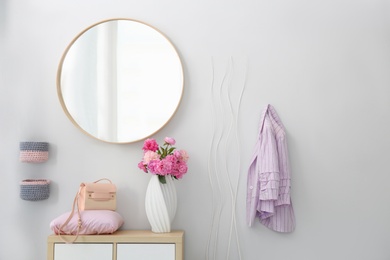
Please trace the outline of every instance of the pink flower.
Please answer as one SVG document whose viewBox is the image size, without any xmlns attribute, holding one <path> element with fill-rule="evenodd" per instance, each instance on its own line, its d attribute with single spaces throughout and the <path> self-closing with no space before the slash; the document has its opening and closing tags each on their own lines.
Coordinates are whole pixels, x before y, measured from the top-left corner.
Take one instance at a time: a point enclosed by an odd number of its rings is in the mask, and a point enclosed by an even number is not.
<svg viewBox="0 0 390 260">
<path fill-rule="evenodd" d="M 164 142 L 170 145 L 175 145 L 176 142 L 174 138 L 169 137 L 165 137 L 164 141 L 166 141 Z"/>
<path fill-rule="evenodd" d="M 172 155 L 168 155 L 164 160 L 168 161 L 172 163 L 176 163 L 178 159 L 177 158 L 176 156 Z"/>
<path fill-rule="evenodd" d="M 175 157 L 179 160 L 181 160 L 181 154 L 179 150 L 175 150 L 173 153 Z"/>
<path fill-rule="evenodd" d="M 156 152 L 159 148 L 159 147 L 155 139 L 146 139 L 144 143 L 144 145 L 142 149 L 146 152 L 147 151 L 151 151 Z"/>
<path fill-rule="evenodd" d="M 146 173 L 148 172 L 146 166 L 145 164 L 144 166 L 144 163 L 142 161 L 138 163 L 138 168 L 142 170 Z"/>
<path fill-rule="evenodd" d="M 187 163 L 183 162 L 180 162 L 178 166 L 178 169 L 181 174 L 183 174 L 187 173 L 188 168 Z"/>
<path fill-rule="evenodd" d="M 148 164 L 151 160 L 159 159 L 160 157 L 160 155 L 155 152 L 149 150 L 144 153 L 143 162 L 144 164 Z"/>
<path fill-rule="evenodd" d="M 148 167 L 149 171 L 153 174 L 158 174 L 158 167 L 160 160 L 151 160 L 148 165 Z"/>
<path fill-rule="evenodd" d="M 184 150 L 176 150 L 175 152 L 174 150 L 174 155 L 179 159 L 177 160 L 182 161 L 187 162 L 189 158 L 189 157 L 186 151 Z"/>
<path fill-rule="evenodd" d="M 176 148 L 172 146 L 176 143 L 174 138 L 169 137 L 165 137 L 164 144 L 160 147 L 155 139 L 151 138 L 145 140 L 142 150 L 144 151 L 142 161 L 138 163 L 138 168 L 142 170 L 147 173 L 155 175 L 163 176 L 170 175 L 176 179 L 181 179 L 188 170 L 187 162 L 189 158 L 188 153 L 184 150 L 175 150 Z M 166 183 L 160 178 L 159 178 L 162 183 Z"/>
<path fill-rule="evenodd" d="M 184 162 L 179 162 L 177 165 L 177 170 L 174 175 L 177 179 L 181 179 L 184 175 L 186 172 L 187 174 L 188 167 L 186 163 Z"/>
<path fill-rule="evenodd" d="M 157 164 L 156 170 L 157 174 L 164 176 L 170 174 L 172 170 L 172 163 L 168 160 L 164 160 L 166 159 L 162 160 Z"/>
</svg>

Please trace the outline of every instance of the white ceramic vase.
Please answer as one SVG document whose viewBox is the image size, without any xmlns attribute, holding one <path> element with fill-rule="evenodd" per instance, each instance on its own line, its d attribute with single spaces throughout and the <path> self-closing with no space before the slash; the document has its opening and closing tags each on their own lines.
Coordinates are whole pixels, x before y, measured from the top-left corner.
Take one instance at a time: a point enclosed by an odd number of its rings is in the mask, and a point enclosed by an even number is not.
<svg viewBox="0 0 390 260">
<path fill-rule="evenodd" d="M 152 232 L 159 233 L 165 233 L 171 231 L 171 224 L 175 216 L 176 212 L 177 202 L 177 198 L 176 189 L 174 185 L 174 181 L 170 176 L 166 176 L 166 184 L 161 184 L 157 175 L 153 175 L 150 180 L 147 188 L 145 200 L 145 208 L 147 217 L 151 226 Z"/>
</svg>

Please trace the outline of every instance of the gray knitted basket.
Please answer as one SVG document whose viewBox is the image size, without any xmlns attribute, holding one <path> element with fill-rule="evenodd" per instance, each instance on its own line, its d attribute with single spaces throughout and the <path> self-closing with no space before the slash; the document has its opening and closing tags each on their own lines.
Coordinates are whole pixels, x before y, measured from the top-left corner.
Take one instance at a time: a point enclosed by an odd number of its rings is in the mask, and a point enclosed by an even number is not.
<svg viewBox="0 0 390 260">
<path fill-rule="evenodd" d="M 50 192 L 50 180 L 42 179 L 25 179 L 27 180 L 23 180 L 20 184 L 20 195 L 21 199 L 31 201 L 43 200 L 49 198 Z"/>
<path fill-rule="evenodd" d="M 20 150 L 25 150 L 42 151 L 48 151 L 48 143 L 46 142 L 20 142 Z"/>
<path fill-rule="evenodd" d="M 20 147 L 20 161 L 22 162 L 37 163 L 41 163 L 47 161 L 48 159 L 49 151 L 48 153 L 49 144 L 46 142 L 20 142 L 19 149 Z"/>
</svg>

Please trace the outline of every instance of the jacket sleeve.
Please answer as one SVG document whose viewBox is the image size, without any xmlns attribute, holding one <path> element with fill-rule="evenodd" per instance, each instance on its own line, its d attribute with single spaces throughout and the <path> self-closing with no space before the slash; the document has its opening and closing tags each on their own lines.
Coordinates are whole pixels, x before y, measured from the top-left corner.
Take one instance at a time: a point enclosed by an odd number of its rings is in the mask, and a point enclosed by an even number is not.
<svg viewBox="0 0 390 260">
<path fill-rule="evenodd" d="M 259 141 L 257 141 L 255 147 L 255 149 L 251 163 L 249 167 L 247 179 L 247 195 L 246 208 L 247 222 L 248 226 L 252 226 L 255 218 L 258 205 L 259 190 L 258 179 L 258 174 L 257 167 L 259 147 Z"/>
<path fill-rule="evenodd" d="M 275 204 L 275 206 L 284 205 L 290 205 L 291 203 L 290 193 L 291 185 L 291 177 L 289 161 L 287 147 L 287 141 L 285 137 L 283 137 L 278 140 L 279 163 L 280 171 L 279 194 L 278 198 Z"/>
<path fill-rule="evenodd" d="M 262 156 L 259 165 L 259 181 L 260 189 L 259 196 L 260 204 L 257 209 L 260 213 L 260 217 L 267 217 L 274 212 L 275 201 L 278 199 L 280 182 L 279 168 L 278 153 L 277 144 L 274 133 L 271 127 L 267 126 L 264 126 L 262 137 L 262 141 L 260 147 Z"/>
</svg>

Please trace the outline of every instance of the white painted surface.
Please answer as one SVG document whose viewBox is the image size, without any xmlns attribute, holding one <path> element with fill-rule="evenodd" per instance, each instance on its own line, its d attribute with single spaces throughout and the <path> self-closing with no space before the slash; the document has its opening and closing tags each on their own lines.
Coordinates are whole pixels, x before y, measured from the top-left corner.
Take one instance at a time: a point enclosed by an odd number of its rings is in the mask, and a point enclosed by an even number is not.
<svg viewBox="0 0 390 260">
<path fill-rule="evenodd" d="M 84 260 L 88 259 L 101 260 L 112 260 L 113 252 L 113 244 L 55 244 L 54 251 L 54 260 Z"/>
<path fill-rule="evenodd" d="M 175 244 L 117 244 L 117 260 L 143 259 L 148 260 L 175 260 Z"/>
<path fill-rule="evenodd" d="M 108 177 L 118 185 L 118 211 L 125 219 L 125 229 L 149 229 L 144 207 L 145 190 L 150 177 L 136 168 L 142 154 L 142 142 L 128 145 L 111 145 L 92 139 L 75 128 L 62 111 L 56 92 L 56 70 L 63 51 L 75 35 L 91 24 L 107 18 L 122 17 L 138 19 L 157 27 L 172 40 L 182 57 L 185 75 L 185 87 L 183 100 L 174 118 L 156 137 L 161 142 L 165 136 L 175 137 L 179 148 L 187 150 L 190 156 L 189 173 L 177 183 L 178 206 L 173 228 L 185 230 L 185 259 L 239 259 L 235 235 L 230 239 L 230 190 L 221 189 L 221 200 L 213 202 L 221 206 L 217 239 L 209 241 L 212 219 L 213 198 L 208 173 L 208 153 L 212 136 L 211 97 L 212 74 L 211 57 L 215 59 L 215 79 L 220 83 L 230 56 L 236 63 L 232 81 L 232 100 L 236 103 L 241 80 L 246 74 L 246 87 L 238 120 L 240 152 L 233 149 L 217 158 L 218 163 L 231 163 L 230 174 L 233 186 L 237 184 L 237 227 L 242 259 L 289 259 L 382 260 L 390 258 L 388 243 L 390 239 L 390 174 L 388 170 L 390 143 L 390 3 L 385 0 L 336 0 L 324 1 L 202 0 L 196 1 L 180 0 L 117 0 L 109 1 L 97 0 L 35 1 L 1 0 L 0 5 L 0 150 L 1 197 L 7 200 L 1 210 L 0 259 L 26 260 L 46 258 L 46 237 L 51 233 L 49 222 L 69 209 L 80 182 Z M 258 224 L 249 229 L 245 222 L 246 172 L 257 134 L 257 127 L 262 107 L 270 102 L 276 109 L 287 130 L 292 170 L 292 195 L 297 221 L 297 230 L 291 234 L 277 234 Z M 53 181 L 50 199 L 38 202 L 22 201 L 19 197 L 19 181 L 28 178 L 48 178 Z M 18 141 L 46 141 L 50 143 L 50 157 L 47 163 L 34 165 L 19 163 Z M 227 172 L 220 168 L 223 177 Z"/>
</svg>

